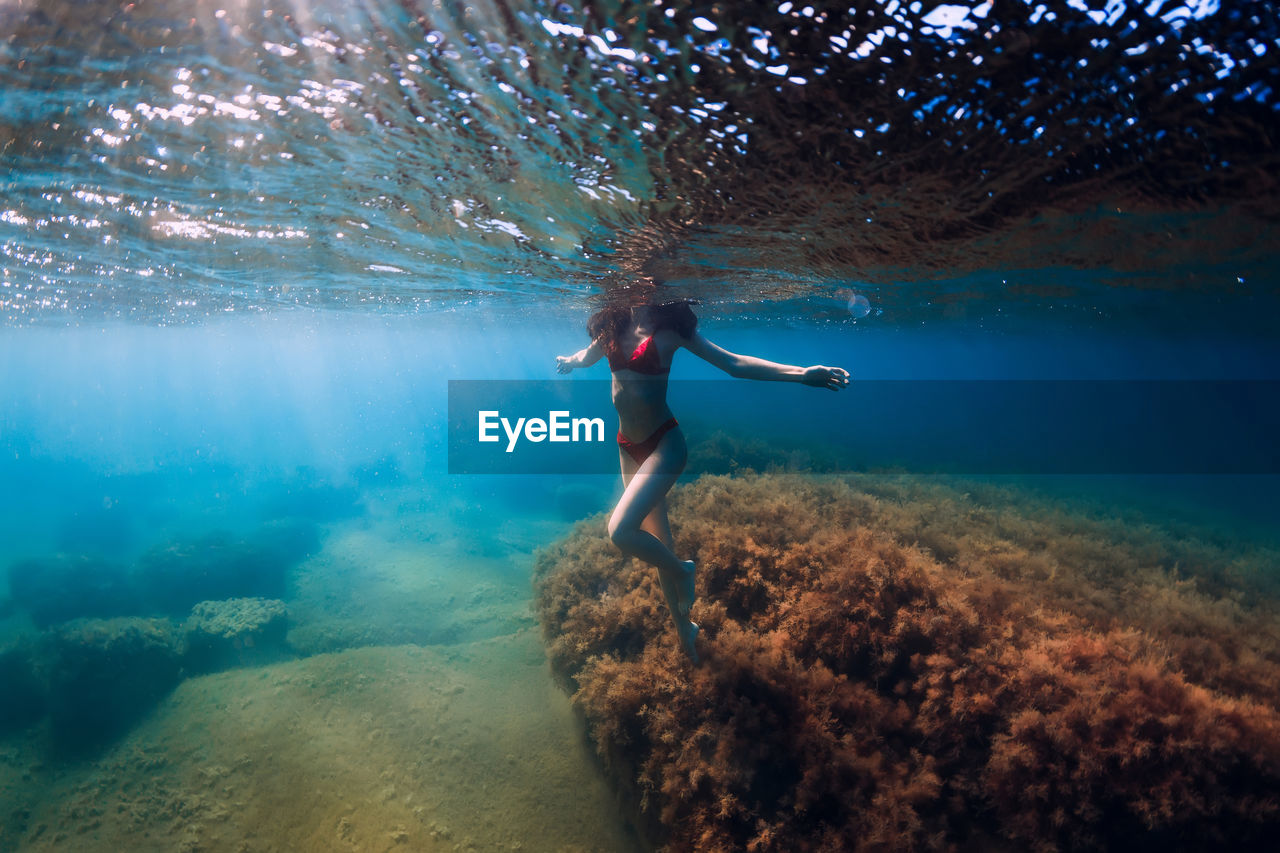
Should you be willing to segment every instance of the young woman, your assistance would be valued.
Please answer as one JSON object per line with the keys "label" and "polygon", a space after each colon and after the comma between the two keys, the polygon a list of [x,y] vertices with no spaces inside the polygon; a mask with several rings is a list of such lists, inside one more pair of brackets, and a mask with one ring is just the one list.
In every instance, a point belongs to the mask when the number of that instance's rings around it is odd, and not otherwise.
{"label": "young woman", "polygon": [[574,355],[557,357],[557,370],[562,373],[589,366],[606,357],[613,373],[612,398],[619,417],[618,441],[624,492],[607,525],[612,542],[625,554],[655,566],[683,649],[696,662],[697,625],[688,618],[695,598],[695,562],[676,557],[665,499],[687,462],[686,440],[666,401],[670,366],[675,352],[682,347],[736,378],[798,382],[835,391],[849,384],[849,372],[839,367],[784,365],[730,352],[705,339],[696,329],[697,320],[687,300],[656,305],[610,305],[591,317],[586,327],[592,343]]}

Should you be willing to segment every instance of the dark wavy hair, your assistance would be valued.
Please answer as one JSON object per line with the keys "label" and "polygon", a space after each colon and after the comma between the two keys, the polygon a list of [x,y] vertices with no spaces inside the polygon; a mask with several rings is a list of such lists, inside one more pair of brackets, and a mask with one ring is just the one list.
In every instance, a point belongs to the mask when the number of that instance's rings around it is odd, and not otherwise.
{"label": "dark wavy hair", "polygon": [[633,308],[642,308],[647,310],[655,330],[669,328],[686,338],[692,337],[697,325],[697,318],[691,307],[699,302],[689,299],[680,299],[657,304],[644,304],[633,306],[622,303],[614,303],[607,305],[588,319],[587,332],[592,340],[600,340],[607,354],[616,346],[616,340],[623,335],[633,322]]}

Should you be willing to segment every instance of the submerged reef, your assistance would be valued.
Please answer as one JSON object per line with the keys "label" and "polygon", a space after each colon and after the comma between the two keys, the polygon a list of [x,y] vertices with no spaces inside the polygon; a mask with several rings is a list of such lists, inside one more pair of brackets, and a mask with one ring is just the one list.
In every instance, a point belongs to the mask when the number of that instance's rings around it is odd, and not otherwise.
{"label": "submerged reef", "polygon": [[53,746],[71,752],[89,752],[112,741],[144,716],[185,677],[246,665],[259,665],[293,656],[287,640],[288,614],[284,601],[252,598],[199,602],[183,621],[161,617],[84,618],[71,620],[0,648],[0,735],[27,729],[46,719]]}
{"label": "submerged reef", "polygon": [[237,666],[266,663],[286,656],[289,652],[286,640],[288,625],[287,607],[284,602],[276,599],[239,598],[226,600],[201,602],[194,607],[182,627],[186,653],[185,664],[193,672],[212,671]]}
{"label": "submerged reef", "polygon": [[34,671],[29,643],[20,641],[0,646],[0,695],[4,696],[0,704],[0,736],[22,729],[38,720],[45,713],[45,691]]}
{"label": "submerged reef", "polygon": [[73,750],[87,749],[107,741],[126,730],[161,699],[179,682],[181,671],[181,650],[170,621],[163,619],[119,618],[103,620],[87,619],[68,622],[42,636],[35,668],[43,673],[53,734],[61,747]]}
{"label": "submerged reef", "polygon": [[617,554],[597,517],[539,555],[535,599],[554,670],[572,693],[600,757],[650,842],[674,850],[730,851],[908,849],[1264,848],[1280,831],[1280,607],[1275,591],[1276,553],[1170,534],[1154,526],[1102,518],[1012,489],[900,478],[753,475],[704,477],[670,495],[675,536],[699,563],[700,667],[680,654],[654,570]]}
{"label": "submerged reef", "polygon": [[43,557],[19,560],[9,565],[8,576],[11,600],[15,608],[26,612],[36,627],[44,627],[77,618],[90,616],[104,618],[139,613],[139,593],[129,578],[129,565],[92,556],[77,554],[56,554]]}
{"label": "submerged reef", "polygon": [[184,613],[200,601],[241,597],[280,597],[285,593],[289,569],[319,548],[319,528],[308,520],[285,520],[266,523],[251,536],[241,539],[222,533],[176,541],[152,548],[141,557],[133,568],[133,579],[151,612]]}
{"label": "submerged reef", "polygon": [[270,521],[242,539],[223,532],[169,541],[150,548],[132,565],[88,555],[60,554],[16,561],[7,568],[12,606],[26,613],[38,629],[79,618],[104,618],[166,614],[183,615],[201,601],[242,597],[279,597],[285,592],[289,570],[320,547],[319,527],[308,520]]}

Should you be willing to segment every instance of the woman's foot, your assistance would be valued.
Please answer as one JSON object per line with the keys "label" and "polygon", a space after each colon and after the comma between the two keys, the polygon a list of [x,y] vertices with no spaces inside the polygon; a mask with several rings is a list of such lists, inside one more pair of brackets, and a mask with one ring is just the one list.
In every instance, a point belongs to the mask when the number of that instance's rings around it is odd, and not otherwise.
{"label": "woman's foot", "polygon": [[696,563],[691,560],[681,561],[684,570],[677,578],[677,592],[678,616],[687,619],[691,611],[692,605],[696,598]]}
{"label": "woman's foot", "polygon": [[699,660],[696,648],[696,639],[700,630],[698,625],[690,621],[685,623],[684,627],[680,631],[680,638],[682,647],[694,665],[699,664]]}

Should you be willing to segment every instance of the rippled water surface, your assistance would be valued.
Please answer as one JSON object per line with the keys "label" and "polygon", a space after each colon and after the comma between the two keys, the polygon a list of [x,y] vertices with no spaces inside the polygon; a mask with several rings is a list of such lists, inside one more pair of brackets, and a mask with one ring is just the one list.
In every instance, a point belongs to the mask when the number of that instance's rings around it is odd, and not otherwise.
{"label": "rippled water surface", "polygon": [[[861,287],[897,321],[1055,306],[1082,319],[1143,314],[1153,302],[1171,315],[1219,316],[1228,328],[1256,327],[1258,307],[1274,305],[1277,54],[1280,26],[1269,3],[1234,2],[854,3],[600,3],[256,0],[58,3],[18,1],[0,5],[1,310],[7,324],[123,317],[158,323],[296,305],[403,311],[450,309],[476,302],[567,302],[649,276],[685,292],[734,304],[821,297],[796,310],[820,314]],[[1190,301],[1151,300],[1152,290]]]}

